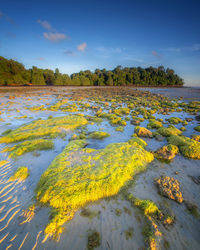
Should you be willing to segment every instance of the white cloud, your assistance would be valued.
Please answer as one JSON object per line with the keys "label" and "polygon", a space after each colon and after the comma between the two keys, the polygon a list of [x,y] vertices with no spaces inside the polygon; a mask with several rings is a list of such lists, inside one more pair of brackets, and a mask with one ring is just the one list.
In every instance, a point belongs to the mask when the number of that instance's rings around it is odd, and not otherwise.
{"label": "white cloud", "polygon": [[62,40],[64,40],[68,38],[64,33],[58,33],[48,32],[44,32],[43,34],[44,38],[52,42],[58,42]]}
{"label": "white cloud", "polygon": [[77,46],[77,50],[83,52],[84,52],[87,46],[87,44],[85,42]]}
{"label": "white cloud", "polygon": [[194,44],[186,49],[189,49],[187,50],[195,51],[199,51],[200,49],[200,44]]}
{"label": "white cloud", "polygon": [[45,21],[47,20],[42,21],[40,20],[41,19],[37,20],[37,24],[38,22],[43,28],[47,30],[48,31],[43,33],[44,38],[52,42],[58,42],[62,40],[69,39],[71,38],[66,35],[67,34],[57,32],[51,25],[48,21]]}
{"label": "white cloud", "polygon": [[191,44],[193,45],[182,47],[172,47],[161,49],[159,50],[164,51],[175,52],[190,51],[194,52],[195,51],[200,51],[200,44]]}
{"label": "white cloud", "polygon": [[37,20],[37,24],[38,23],[44,28],[50,31],[51,29],[52,31],[52,27],[49,22],[45,21]]}
{"label": "white cloud", "polygon": [[116,48],[112,48],[114,47],[107,48],[103,46],[99,47],[97,47],[96,50],[100,52],[107,53],[122,53],[122,49],[118,47]]}

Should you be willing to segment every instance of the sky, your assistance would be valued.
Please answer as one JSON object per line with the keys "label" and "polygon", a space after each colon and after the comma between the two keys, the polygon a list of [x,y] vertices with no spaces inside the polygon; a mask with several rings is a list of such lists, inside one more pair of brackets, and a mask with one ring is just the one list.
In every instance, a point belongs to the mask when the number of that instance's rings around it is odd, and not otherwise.
{"label": "sky", "polygon": [[54,1],[50,0],[36,0],[32,1],[22,0],[7,0],[0,3],[0,55],[9,59],[13,59],[23,63],[26,68],[30,68],[34,65],[40,68],[47,68],[52,69],[59,68],[60,72],[70,74],[88,69],[93,71],[97,68],[101,69],[105,68],[111,70],[120,65],[124,67],[147,67],[151,66],[156,67],[162,65],[174,69],[176,73],[184,79],[185,85],[196,86],[200,86],[200,0],[192,0],[188,1],[180,0],[105,0],[84,0],[80,1],[76,0],[58,0]]}

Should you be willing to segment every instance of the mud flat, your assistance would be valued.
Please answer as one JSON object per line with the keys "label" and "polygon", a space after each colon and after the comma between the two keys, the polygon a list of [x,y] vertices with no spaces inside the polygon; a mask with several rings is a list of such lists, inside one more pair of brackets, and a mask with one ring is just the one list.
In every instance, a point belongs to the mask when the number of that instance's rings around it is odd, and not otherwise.
{"label": "mud flat", "polygon": [[112,88],[105,87],[79,88],[50,87],[46,88],[12,88],[0,89],[0,236],[0,249],[148,249],[198,249],[200,245],[200,196],[199,192],[200,182],[200,102],[197,96],[186,98],[180,98],[183,94],[182,89],[178,98],[161,95],[158,90],[123,88],[118,87]]}

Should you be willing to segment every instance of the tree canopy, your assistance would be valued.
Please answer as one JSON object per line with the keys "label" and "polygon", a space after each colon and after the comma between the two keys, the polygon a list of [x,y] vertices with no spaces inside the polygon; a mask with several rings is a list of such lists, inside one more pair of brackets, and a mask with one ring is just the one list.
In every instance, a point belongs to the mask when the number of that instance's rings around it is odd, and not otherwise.
{"label": "tree canopy", "polygon": [[176,74],[173,69],[166,69],[162,66],[155,68],[151,66],[147,68],[135,67],[125,67],[117,66],[114,70],[96,69],[93,73],[89,70],[83,71],[78,72],[80,73],[74,73],[70,76],[67,74],[61,74],[58,68],[55,69],[55,71],[48,69],[40,69],[34,66],[30,69],[25,69],[24,65],[18,62],[11,59],[9,60],[5,58],[0,56],[0,86],[19,85],[61,85],[86,86],[128,86],[132,85],[139,86],[181,86],[184,84],[183,80]]}

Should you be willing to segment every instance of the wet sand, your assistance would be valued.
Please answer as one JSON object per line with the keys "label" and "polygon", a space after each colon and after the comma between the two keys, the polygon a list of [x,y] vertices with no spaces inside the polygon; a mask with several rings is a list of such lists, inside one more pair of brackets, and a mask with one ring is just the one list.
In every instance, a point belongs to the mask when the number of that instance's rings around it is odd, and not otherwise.
{"label": "wet sand", "polygon": [[[19,157],[16,161],[8,158],[8,153],[0,153],[0,161],[6,161],[0,168],[0,249],[86,249],[89,232],[98,231],[101,236],[101,245],[94,249],[145,249],[146,247],[143,235],[142,230],[146,222],[144,215],[138,208],[133,206],[124,198],[122,194],[108,199],[103,199],[85,206],[96,214],[93,218],[82,217],[79,210],[72,220],[64,224],[65,229],[60,238],[59,242],[50,239],[43,243],[41,242],[45,239],[44,229],[49,219],[49,208],[38,206],[36,209],[35,215],[31,221],[27,223],[23,223],[24,219],[22,215],[24,209],[34,202],[34,191],[41,175],[47,168],[56,156],[60,154],[69,141],[73,133],[69,132],[65,139],[56,138],[54,141],[55,145],[53,150],[47,151],[37,151],[40,153],[36,157],[31,152]],[[153,201],[161,207],[169,209],[175,217],[175,223],[167,230],[162,224],[158,224],[163,234],[160,244],[161,249],[198,249],[200,245],[200,219],[195,217],[187,211],[185,204],[179,204],[160,195],[153,180],[163,174],[173,177],[179,180],[184,199],[189,202],[197,205],[200,210],[200,202],[199,185],[194,182],[190,176],[200,176],[200,161],[186,158],[179,154],[175,158],[172,163],[165,163],[161,162],[156,159],[149,165],[146,171],[135,178],[135,183],[129,188],[129,192],[141,199],[149,199]],[[0,90],[1,113],[0,134],[9,129],[14,129],[39,118],[45,119],[51,116],[58,116],[67,115],[68,113],[60,111],[31,111],[29,108],[33,106],[47,105],[51,105],[55,103],[61,98],[69,96],[78,89],[87,89],[87,87],[79,88],[49,87],[47,90],[43,88],[20,88]],[[125,142],[129,140],[134,132],[134,126],[128,120],[123,132],[115,131],[115,127],[111,126],[106,119],[101,124],[87,125],[88,132],[102,129],[112,135],[102,140],[88,139],[88,143],[87,147],[97,149],[105,148],[108,144],[116,142]],[[151,92],[165,95],[172,98],[181,97],[187,102],[193,100],[197,101],[200,100],[200,89],[177,88],[179,89],[152,89]],[[166,115],[158,114],[157,118],[168,118],[176,116],[182,119],[190,116],[194,120],[186,126],[187,130],[182,135],[189,136],[194,133],[199,134],[194,129],[199,123],[193,114],[181,113],[174,113]],[[17,181],[7,182],[15,169],[26,164],[30,171],[30,175],[26,181],[22,182]],[[154,151],[167,143],[166,139],[160,141],[144,138],[148,144],[147,151]],[[126,231],[131,228],[133,232],[130,238],[126,240]],[[92,109],[85,109],[83,113],[86,115],[93,115]],[[148,121],[144,120],[139,126],[146,127]],[[116,209],[121,209],[121,216],[116,215]],[[5,146],[4,144],[0,144],[0,152]],[[175,127],[180,128],[181,124]]]}

